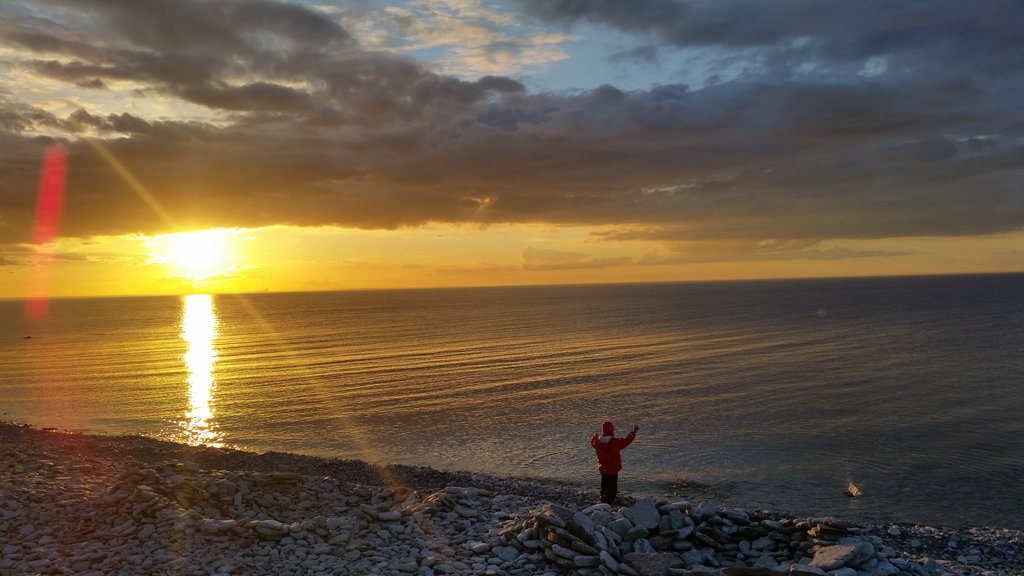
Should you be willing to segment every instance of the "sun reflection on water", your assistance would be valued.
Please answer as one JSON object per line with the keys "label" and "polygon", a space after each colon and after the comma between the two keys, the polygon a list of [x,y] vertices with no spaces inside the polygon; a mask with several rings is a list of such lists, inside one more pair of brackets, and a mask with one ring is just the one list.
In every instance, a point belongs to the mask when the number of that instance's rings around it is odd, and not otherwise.
{"label": "sun reflection on water", "polygon": [[183,357],[188,373],[188,388],[189,407],[180,424],[180,440],[189,444],[198,445],[221,446],[222,435],[215,421],[214,401],[216,385],[214,375],[214,366],[218,355],[214,342],[217,336],[218,321],[214,309],[212,296],[204,294],[184,296],[181,326],[181,336],[187,344],[187,350]]}

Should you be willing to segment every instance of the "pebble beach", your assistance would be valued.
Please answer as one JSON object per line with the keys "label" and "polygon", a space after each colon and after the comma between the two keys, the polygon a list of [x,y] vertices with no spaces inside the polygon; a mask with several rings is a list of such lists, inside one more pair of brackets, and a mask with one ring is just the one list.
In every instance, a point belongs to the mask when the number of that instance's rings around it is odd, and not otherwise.
{"label": "pebble beach", "polygon": [[0,576],[45,575],[327,575],[402,574],[429,576],[448,574],[499,575],[603,575],[676,576],[693,574],[768,576],[778,574],[846,576],[889,575],[1024,575],[1024,534],[1021,530],[900,525],[859,525],[823,514],[820,518],[793,517],[781,512],[730,509],[709,501],[677,501],[621,496],[615,507],[598,503],[596,491],[546,482],[407,466],[375,466],[359,461],[181,445],[138,436],[89,436],[0,422]]}

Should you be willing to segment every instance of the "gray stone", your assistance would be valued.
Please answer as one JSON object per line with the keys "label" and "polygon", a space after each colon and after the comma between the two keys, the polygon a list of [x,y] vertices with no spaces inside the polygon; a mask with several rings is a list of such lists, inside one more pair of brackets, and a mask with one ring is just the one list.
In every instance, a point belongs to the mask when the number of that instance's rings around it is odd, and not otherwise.
{"label": "gray stone", "polygon": [[[592,532],[594,528],[594,524],[591,517],[581,513],[576,513],[573,517],[573,521],[580,526],[580,528],[587,532]],[[567,527],[569,524],[567,522]]]}
{"label": "gray stone", "polygon": [[691,516],[699,520],[705,520],[717,515],[717,506],[711,501],[703,501],[690,511],[690,516]]}
{"label": "gray stone", "polygon": [[660,520],[660,515],[652,497],[647,497],[635,503],[634,505],[623,510],[623,515],[631,521],[636,526],[640,526],[650,530],[658,528]]}
{"label": "gray stone", "polygon": [[627,542],[634,541],[638,539],[645,538],[649,535],[649,531],[645,528],[641,526],[634,526],[623,536],[623,540]]}
{"label": "gray stone", "polygon": [[753,567],[756,568],[764,568],[772,570],[777,569],[779,565],[772,556],[766,555],[759,558],[754,562]]}
{"label": "gray stone", "polygon": [[561,525],[560,527],[564,527],[569,521],[573,519],[575,512],[563,507],[549,504],[544,506],[543,510],[552,514],[559,518]]}
{"label": "gray stone", "polygon": [[650,541],[644,538],[639,538],[634,541],[633,547],[633,551],[637,553],[654,553],[655,550]]}
{"label": "gray stone", "polygon": [[700,550],[693,549],[685,551],[682,555],[682,561],[687,568],[691,568],[696,565],[702,564],[704,560],[704,556]]}
{"label": "gray stone", "polygon": [[748,514],[744,511],[732,509],[726,509],[721,512],[721,515],[737,525],[745,526],[750,524],[750,519]]}
{"label": "gray stone", "polygon": [[591,517],[592,521],[592,525],[595,529],[599,527],[606,526],[613,522],[615,518],[609,511],[601,509],[594,512]]}
{"label": "gray stone", "polygon": [[553,544],[551,550],[553,552],[558,556],[566,559],[571,560],[580,555],[579,553],[572,550],[568,548],[561,546],[557,544]]}
{"label": "gray stone", "polygon": [[827,576],[827,572],[821,569],[807,565],[798,564],[792,566],[790,570],[790,576]]}
{"label": "gray stone", "polygon": [[875,566],[873,570],[879,574],[883,576],[892,576],[899,573],[899,569],[897,569],[888,559],[883,559]]}
{"label": "gray stone", "polygon": [[504,562],[513,562],[519,555],[519,551],[513,547],[497,547],[492,552],[500,559]]}
{"label": "gray stone", "polygon": [[680,530],[685,524],[685,517],[683,513],[678,509],[674,509],[669,512],[668,517],[670,524],[670,528],[674,530]]}
{"label": "gray stone", "polygon": [[617,572],[619,568],[619,563],[608,551],[603,551],[598,555],[603,565],[613,572]]}
{"label": "gray stone", "polygon": [[625,555],[624,560],[630,566],[641,576],[667,576],[672,563],[673,558],[672,554],[664,553],[639,553],[636,552]]}
{"label": "gray stone", "polygon": [[622,537],[633,528],[633,524],[626,518],[618,518],[608,526],[612,531]]}
{"label": "gray stone", "polygon": [[623,576],[640,576],[638,572],[627,563],[620,563],[619,569],[619,573]]}
{"label": "gray stone", "polygon": [[136,536],[140,540],[146,540],[152,537],[156,532],[156,526],[152,524],[146,524],[139,530]]}

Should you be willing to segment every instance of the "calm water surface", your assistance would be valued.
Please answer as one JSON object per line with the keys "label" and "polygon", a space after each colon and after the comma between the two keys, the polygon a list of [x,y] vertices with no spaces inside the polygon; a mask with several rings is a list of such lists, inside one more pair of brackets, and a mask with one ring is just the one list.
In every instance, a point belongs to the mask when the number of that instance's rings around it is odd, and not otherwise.
{"label": "calm water surface", "polygon": [[[477,289],[55,300],[45,316],[28,317],[22,301],[0,301],[0,419],[100,434],[142,434],[180,441],[561,480],[597,488],[597,474],[588,440],[603,419],[613,419],[622,430],[639,422],[640,438],[626,451],[620,484],[626,492],[714,500],[729,505],[882,522],[1024,527],[1024,284],[1024,275]],[[864,490],[859,500],[844,496],[848,481]]]}

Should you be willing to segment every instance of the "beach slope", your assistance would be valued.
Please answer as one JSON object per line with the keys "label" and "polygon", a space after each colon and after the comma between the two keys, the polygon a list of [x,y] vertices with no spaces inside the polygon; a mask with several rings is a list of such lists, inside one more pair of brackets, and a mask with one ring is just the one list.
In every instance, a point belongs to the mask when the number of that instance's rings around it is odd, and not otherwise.
{"label": "beach slope", "polygon": [[844,576],[875,574],[1024,574],[1021,531],[914,526],[860,526],[830,518],[793,518],[779,513],[725,509],[708,502],[621,499],[621,508],[595,504],[596,494],[574,487],[537,481],[405,466],[376,466],[357,461],[179,445],[142,437],[109,437],[62,433],[0,422],[0,576],[35,574],[297,575],[318,574],[479,574],[680,575],[685,574],[766,575],[787,573]]}

